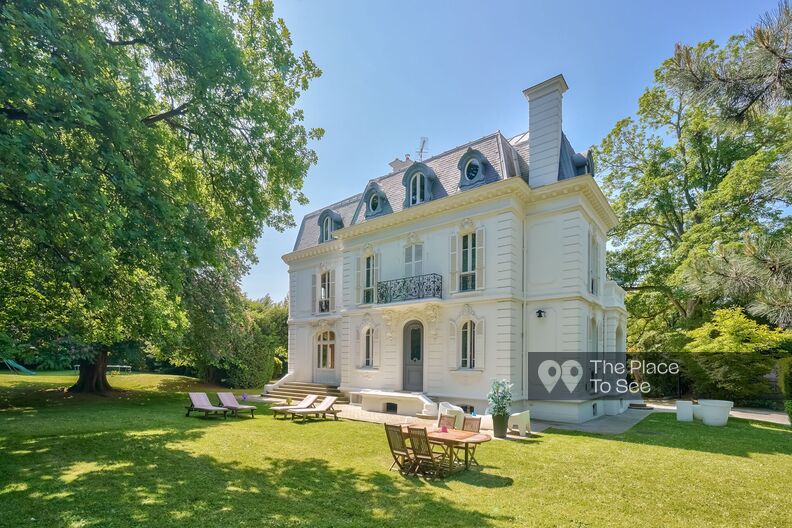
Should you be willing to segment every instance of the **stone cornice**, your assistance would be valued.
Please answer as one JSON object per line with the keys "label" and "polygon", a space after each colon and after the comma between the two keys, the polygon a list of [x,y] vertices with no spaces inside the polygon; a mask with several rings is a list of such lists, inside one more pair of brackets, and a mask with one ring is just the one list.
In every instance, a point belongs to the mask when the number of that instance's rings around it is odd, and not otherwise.
{"label": "stone cornice", "polygon": [[327,254],[332,253],[338,253],[343,247],[341,242],[337,239],[330,242],[323,243],[315,246],[292,252],[282,256],[282,260],[286,263],[289,264],[295,261]]}
{"label": "stone cornice", "polygon": [[398,212],[368,220],[362,223],[346,227],[335,232],[335,236],[341,240],[348,239],[402,224],[434,216],[488,200],[511,195],[519,195],[523,200],[527,200],[530,193],[530,187],[520,178],[511,178],[482,186],[478,188],[434,200],[420,206],[415,206]]}
{"label": "stone cornice", "polygon": [[434,200],[422,205],[408,208],[404,210],[370,219],[362,223],[349,226],[333,231],[336,240],[287,254],[282,257],[283,261],[288,264],[296,261],[329,253],[337,252],[343,248],[343,241],[385,229],[432,217],[490,200],[507,197],[516,197],[526,204],[530,204],[570,194],[580,193],[587,198],[593,209],[600,217],[608,231],[617,225],[618,221],[606,198],[591,175],[581,175],[537,188],[532,188],[521,178],[515,177],[487,184],[464,192]]}

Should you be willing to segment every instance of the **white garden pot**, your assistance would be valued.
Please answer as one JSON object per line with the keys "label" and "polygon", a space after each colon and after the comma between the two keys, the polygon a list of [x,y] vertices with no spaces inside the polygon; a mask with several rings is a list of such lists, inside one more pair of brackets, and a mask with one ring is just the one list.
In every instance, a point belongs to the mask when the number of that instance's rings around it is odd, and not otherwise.
{"label": "white garden pot", "polygon": [[733,402],[722,400],[699,400],[699,403],[701,418],[704,424],[710,426],[724,426],[727,424],[729,413],[733,406]]}
{"label": "white garden pot", "polygon": [[692,401],[687,401],[679,400],[676,402],[677,416],[677,420],[683,422],[693,422],[693,410],[694,406]]}
{"label": "white garden pot", "polygon": [[701,407],[699,404],[695,404],[692,406],[692,410],[693,418],[697,420],[701,420],[702,418],[701,411]]}

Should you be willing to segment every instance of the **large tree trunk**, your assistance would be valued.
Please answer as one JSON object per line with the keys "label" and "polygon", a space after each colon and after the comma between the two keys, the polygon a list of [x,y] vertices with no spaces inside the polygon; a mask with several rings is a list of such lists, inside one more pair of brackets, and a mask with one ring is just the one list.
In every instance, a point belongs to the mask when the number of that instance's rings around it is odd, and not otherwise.
{"label": "large tree trunk", "polygon": [[81,361],[80,368],[79,377],[76,383],[67,390],[70,392],[103,394],[113,389],[109,384],[106,377],[107,357],[107,351],[103,349],[95,358],[91,364],[86,361]]}

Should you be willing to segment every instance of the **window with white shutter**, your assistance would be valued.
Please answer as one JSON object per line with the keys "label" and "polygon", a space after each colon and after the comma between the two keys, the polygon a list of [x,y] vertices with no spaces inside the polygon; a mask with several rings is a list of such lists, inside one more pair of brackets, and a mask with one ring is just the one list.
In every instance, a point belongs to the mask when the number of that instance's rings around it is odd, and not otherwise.
{"label": "window with white shutter", "polygon": [[452,293],[457,292],[459,288],[458,275],[458,238],[456,234],[454,234],[449,237],[449,277],[450,281],[449,286],[449,291]]}
{"label": "window with white shutter", "polygon": [[362,304],[370,304],[376,302],[376,291],[377,269],[376,255],[372,254],[364,257],[362,293]]}
{"label": "window with white shutter", "polygon": [[332,306],[333,272],[331,271],[327,271],[320,274],[319,294],[318,311],[320,313],[327,313],[332,310]]}
{"label": "window with white shutter", "polygon": [[311,278],[311,313],[313,314],[317,313],[318,309],[317,302],[317,275],[312,273]]}
{"label": "window with white shutter", "polygon": [[471,291],[476,289],[476,283],[477,275],[476,271],[477,257],[477,244],[476,242],[477,234],[474,232],[466,234],[461,237],[461,262],[459,291]]}
{"label": "window with white shutter", "polygon": [[414,244],[405,247],[404,253],[405,265],[405,278],[422,275],[423,271],[422,265],[423,261],[423,244]]}
{"label": "window with white shutter", "polygon": [[476,277],[475,284],[476,289],[484,289],[485,285],[484,279],[485,273],[484,274],[485,266],[485,236],[483,227],[476,230],[475,249],[475,261],[474,259]]}

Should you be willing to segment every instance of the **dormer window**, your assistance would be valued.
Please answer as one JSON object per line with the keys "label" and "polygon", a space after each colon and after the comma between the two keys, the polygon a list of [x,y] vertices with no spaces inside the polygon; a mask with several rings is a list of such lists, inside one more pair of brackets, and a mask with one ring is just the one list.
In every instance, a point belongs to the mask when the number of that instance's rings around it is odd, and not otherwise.
{"label": "dormer window", "polygon": [[378,195],[373,193],[369,200],[368,207],[369,205],[369,209],[372,213],[376,213],[379,212],[380,208],[380,200]]}
{"label": "dormer window", "polygon": [[464,173],[467,180],[471,181],[475,180],[481,171],[481,166],[480,162],[476,159],[470,159],[466,164]]}
{"label": "dormer window", "polygon": [[486,163],[486,158],[479,151],[469,148],[460,159],[458,165],[460,172],[459,188],[463,190],[477,186],[481,184],[485,183]]}
{"label": "dormer window", "polygon": [[405,194],[404,207],[407,208],[427,202],[444,195],[443,190],[438,181],[437,177],[431,168],[422,162],[415,162],[405,171],[402,182],[405,188]]}
{"label": "dormer window", "polygon": [[410,205],[416,205],[424,202],[426,198],[426,179],[423,173],[417,172],[412,177],[410,181]]}
{"label": "dormer window", "polygon": [[376,181],[371,181],[367,186],[355,215],[355,220],[352,222],[355,223],[361,210],[364,210],[364,216],[366,219],[386,214],[392,212],[387,196]]}
{"label": "dormer window", "polygon": [[333,210],[327,209],[322,212],[318,218],[319,234],[319,243],[330,242],[334,237],[333,233],[338,229],[343,228],[343,221],[338,213]]}

